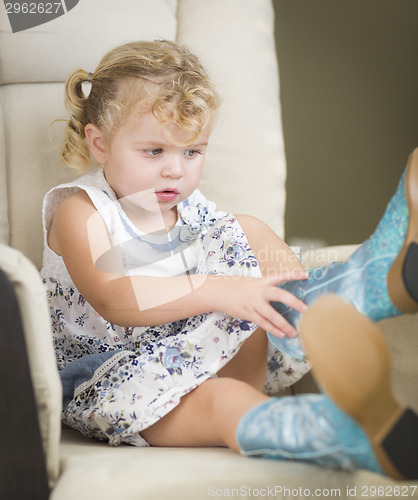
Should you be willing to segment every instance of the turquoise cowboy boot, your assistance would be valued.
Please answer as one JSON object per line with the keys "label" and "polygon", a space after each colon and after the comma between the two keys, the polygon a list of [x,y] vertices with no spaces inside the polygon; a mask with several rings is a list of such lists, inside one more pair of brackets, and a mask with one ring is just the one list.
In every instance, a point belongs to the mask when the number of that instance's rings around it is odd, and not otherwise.
{"label": "turquoise cowboy boot", "polygon": [[[393,391],[391,381],[391,369],[392,365],[389,347],[382,333],[376,324],[360,313],[350,304],[336,295],[331,294],[320,297],[303,317],[300,327],[300,334],[312,365],[312,372],[317,384],[335,404],[338,409],[354,421],[366,435],[384,474],[395,479],[418,479],[418,416],[416,412],[403,406],[397,399]],[[345,425],[342,419],[340,425]]]}
{"label": "turquoise cowboy boot", "polygon": [[397,479],[418,479],[418,415],[398,402],[391,388],[391,366],[389,348],[378,327],[344,300],[335,295],[326,295],[318,300],[303,317],[300,330],[312,367],[315,380],[326,394],[312,394],[269,399],[246,412],[237,425],[236,438],[241,454],[281,460],[296,460],[339,469],[365,469]]}
{"label": "turquoise cowboy boot", "polygon": [[[280,287],[292,293],[310,306],[321,296],[327,293],[337,294],[353,305],[358,311],[375,321],[405,313],[418,312],[418,148],[409,157],[408,164],[401,178],[397,191],[390,201],[382,218],[372,236],[362,244],[346,262],[339,262],[311,270],[307,280],[283,283]],[[297,359],[304,359],[305,353],[299,337],[288,337],[280,338],[268,333],[269,339],[277,349]],[[290,323],[297,328],[300,314],[282,303],[272,302],[273,307]]]}
{"label": "turquoise cowboy boot", "polygon": [[348,470],[365,469],[382,474],[382,470],[374,454],[373,449],[366,435],[355,421],[342,412],[326,395],[310,394],[306,395],[271,398],[248,411],[239,422],[236,432],[236,438],[242,455],[253,456],[282,460],[293,460],[313,463],[324,467]]}

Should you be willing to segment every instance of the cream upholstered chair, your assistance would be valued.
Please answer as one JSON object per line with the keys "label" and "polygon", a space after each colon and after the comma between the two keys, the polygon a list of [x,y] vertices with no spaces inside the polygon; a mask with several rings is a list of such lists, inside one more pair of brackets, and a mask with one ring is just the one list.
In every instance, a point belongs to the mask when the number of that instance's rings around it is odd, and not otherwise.
{"label": "cream upholstered chair", "polygon": [[[50,187],[79,175],[61,167],[55,145],[61,137],[62,125],[48,126],[53,120],[66,115],[63,106],[63,81],[77,65],[92,72],[102,55],[111,47],[129,40],[164,38],[185,43],[199,55],[216,83],[224,102],[211,142],[201,190],[221,208],[237,213],[250,213],[264,220],[283,236],[286,170],[279,100],[278,70],[274,41],[272,4],[270,0],[89,0],[80,2],[65,15],[39,27],[13,34],[4,10],[0,8],[0,231],[0,277],[3,308],[1,314],[0,403],[1,444],[0,489],[4,499],[47,498],[49,487],[51,500],[84,499],[197,499],[226,496],[278,496],[305,497],[308,492],[339,492],[343,498],[356,488],[358,495],[378,496],[377,487],[392,488],[396,483],[365,471],[333,472],[305,464],[244,458],[226,449],[193,449],[112,447],[85,438],[72,429],[60,429],[61,389],[53,352],[45,292],[38,273],[42,252],[41,205],[43,196]],[[382,324],[394,353],[394,386],[400,399],[418,410],[417,371],[414,355],[417,351],[416,319],[404,317]],[[329,259],[344,258],[353,247],[312,252],[305,256],[307,265],[323,264]]]}

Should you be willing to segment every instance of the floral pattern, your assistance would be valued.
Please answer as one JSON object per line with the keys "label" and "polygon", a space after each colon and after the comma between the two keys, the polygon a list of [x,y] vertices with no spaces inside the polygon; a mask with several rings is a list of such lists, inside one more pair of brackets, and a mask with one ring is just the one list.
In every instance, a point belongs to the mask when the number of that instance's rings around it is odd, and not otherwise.
{"label": "floral pattern", "polygon": [[[255,324],[218,312],[214,312],[159,326],[125,328],[109,323],[96,312],[74,286],[61,258],[46,246],[42,273],[47,289],[57,361],[60,372],[64,374],[74,360],[87,364],[91,356],[106,353],[107,361],[76,387],[63,411],[63,421],[89,437],[108,441],[112,446],[124,442],[139,446],[148,446],[139,433],[156,422],[179,404],[180,398],[217,373],[238,351],[242,344],[256,329]],[[181,217],[197,236],[192,242],[196,257],[196,273],[262,276],[257,261],[237,220],[230,214],[216,212],[214,205],[206,201],[200,194],[178,209]],[[270,348],[265,391],[272,395],[291,385],[309,370],[309,364],[292,359]],[[89,188],[88,193],[98,208],[103,201],[103,191],[107,195],[110,189],[105,180],[96,175],[95,182],[98,186],[94,189]],[[44,221],[50,217],[49,211],[57,206],[55,195],[62,196],[62,192],[52,190],[47,196],[44,206]],[[119,222],[104,220],[111,227]],[[78,186],[84,190],[83,184],[79,182]]]}

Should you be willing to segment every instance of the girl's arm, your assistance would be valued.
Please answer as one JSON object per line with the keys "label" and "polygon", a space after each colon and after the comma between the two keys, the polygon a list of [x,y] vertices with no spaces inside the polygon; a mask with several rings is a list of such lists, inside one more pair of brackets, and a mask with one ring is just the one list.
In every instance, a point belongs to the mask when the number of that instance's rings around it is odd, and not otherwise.
{"label": "girl's arm", "polygon": [[[169,277],[125,276],[115,252],[112,258],[112,248],[105,225],[85,191],[80,191],[64,200],[57,209],[48,239],[50,247],[61,256],[76,287],[97,312],[110,322],[123,326],[149,326],[167,323],[212,311],[222,311],[232,316],[256,323],[262,328],[278,336],[296,335],[295,329],[270,305],[270,301],[279,301],[302,312],[306,311],[306,305],[290,293],[275,286],[284,280],[295,279],[291,274],[283,275],[275,280],[230,276],[200,275]],[[105,254],[110,258],[100,271],[95,265],[97,259]],[[303,278],[299,270],[298,278]]]}

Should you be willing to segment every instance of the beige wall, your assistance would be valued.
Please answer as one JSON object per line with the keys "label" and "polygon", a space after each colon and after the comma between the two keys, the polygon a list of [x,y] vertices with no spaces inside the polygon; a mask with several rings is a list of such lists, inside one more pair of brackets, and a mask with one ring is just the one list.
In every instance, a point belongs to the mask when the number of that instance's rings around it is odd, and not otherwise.
{"label": "beige wall", "polygon": [[273,0],[276,12],[277,48],[280,66],[281,96],[288,171],[286,217],[286,239],[291,241],[296,237],[324,239],[328,244],[357,243],[368,237],[373,230],[394,190],[410,151],[418,145],[418,0]]}

